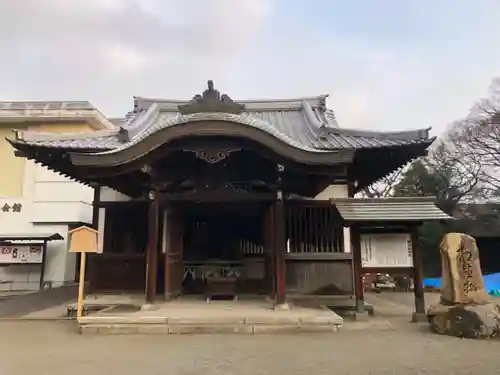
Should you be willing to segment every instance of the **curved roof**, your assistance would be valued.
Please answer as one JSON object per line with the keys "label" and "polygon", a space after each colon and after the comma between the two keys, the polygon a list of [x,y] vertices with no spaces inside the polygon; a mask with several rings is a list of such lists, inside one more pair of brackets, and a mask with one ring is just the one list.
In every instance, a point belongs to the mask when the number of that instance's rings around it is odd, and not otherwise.
{"label": "curved roof", "polygon": [[[433,142],[429,137],[429,129],[421,129],[413,131],[391,132],[368,131],[351,129],[343,129],[338,126],[333,112],[326,107],[326,95],[311,97],[270,100],[247,100],[235,101],[213,89],[213,83],[209,82],[209,88],[201,95],[197,95],[190,101],[155,99],[134,97],[134,110],[122,119],[113,119],[114,128],[93,133],[44,134],[25,132],[17,132],[16,140],[11,143],[39,147],[60,148],[79,153],[91,153],[96,156],[115,154],[134,146],[156,133],[185,124],[204,121],[225,121],[265,133],[295,149],[305,152],[316,154],[359,149],[401,146],[412,144],[419,144],[426,147]],[[193,107],[186,113],[182,113],[186,107]]]}

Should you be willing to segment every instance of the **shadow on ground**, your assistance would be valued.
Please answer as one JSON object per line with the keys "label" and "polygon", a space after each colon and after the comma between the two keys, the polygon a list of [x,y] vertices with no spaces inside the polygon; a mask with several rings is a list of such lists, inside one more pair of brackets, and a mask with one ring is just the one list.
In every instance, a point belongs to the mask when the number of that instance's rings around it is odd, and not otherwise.
{"label": "shadow on ground", "polygon": [[18,318],[24,315],[56,306],[74,300],[77,293],[77,285],[70,285],[29,294],[14,296],[0,300],[0,318]]}

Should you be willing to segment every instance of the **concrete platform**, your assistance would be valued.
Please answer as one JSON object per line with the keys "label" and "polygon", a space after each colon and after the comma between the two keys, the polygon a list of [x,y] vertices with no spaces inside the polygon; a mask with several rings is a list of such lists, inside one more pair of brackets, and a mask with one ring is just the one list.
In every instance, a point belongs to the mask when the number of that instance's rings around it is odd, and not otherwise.
{"label": "concrete platform", "polygon": [[262,300],[214,301],[207,303],[200,299],[181,299],[156,304],[154,309],[141,310],[139,304],[117,304],[83,317],[79,320],[79,328],[81,333],[86,334],[190,334],[213,333],[236,333],[249,334],[268,333],[337,332],[342,326],[343,318],[326,308],[307,308],[291,305],[289,310],[275,310],[269,302]]}

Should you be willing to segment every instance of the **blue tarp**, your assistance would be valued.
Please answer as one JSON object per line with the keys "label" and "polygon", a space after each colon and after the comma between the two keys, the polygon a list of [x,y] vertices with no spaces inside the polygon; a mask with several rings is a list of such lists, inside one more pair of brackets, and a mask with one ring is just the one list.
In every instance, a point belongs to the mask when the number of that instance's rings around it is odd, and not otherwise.
{"label": "blue tarp", "polygon": [[[500,291],[500,273],[496,273],[494,274],[484,275],[483,277],[485,285],[485,289],[491,294],[497,295]],[[441,288],[441,278],[428,278],[423,280],[424,287],[428,287]]]}

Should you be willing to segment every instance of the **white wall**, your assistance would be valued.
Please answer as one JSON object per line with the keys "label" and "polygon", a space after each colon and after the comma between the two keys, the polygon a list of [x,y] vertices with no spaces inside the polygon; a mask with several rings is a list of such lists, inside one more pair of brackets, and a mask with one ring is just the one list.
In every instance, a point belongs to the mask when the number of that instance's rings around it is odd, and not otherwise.
{"label": "white wall", "polygon": [[43,166],[35,165],[35,177],[32,189],[33,193],[33,210],[31,214],[30,221],[38,223],[63,222],[78,222],[91,223],[93,209],[92,205],[93,197],[93,189],[89,187],[66,178],[49,170]]}
{"label": "white wall", "polygon": [[[328,200],[332,198],[348,198],[348,186],[344,184],[345,185],[330,185],[313,199],[317,200]],[[350,253],[352,251],[351,246],[350,228],[344,226],[343,230],[344,246],[344,252]]]}
{"label": "white wall", "polygon": [[65,240],[57,241],[52,241],[47,244],[46,262],[44,276],[44,281],[51,281],[53,286],[59,286],[68,281],[73,281],[75,276],[75,264],[76,258],[74,253],[68,253],[68,226],[62,225],[58,226],[52,225],[38,225],[39,229],[43,229],[46,234],[49,230],[55,231],[63,236]]}
{"label": "white wall", "polygon": [[331,198],[344,198],[348,197],[348,188],[346,184],[341,184],[343,185],[331,185],[326,188],[321,192],[313,199],[317,200],[327,200]]}
{"label": "white wall", "polygon": [[103,202],[112,202],[123,201],[127,201],[131,199],[130,197],[108,187],[104,186],[100,187],[100,201]]}
{"label": "white wall", "polygon": [[0,267],[0,291],[4,292],[7,291],[35,291],[39,289],[41,266],[39,265],[9,265]]}
{"label": "white wall", "polygon": [[[93,189],[63,177],[27,159],[24,168],[23,194],[19,197],[0,197],[0,234],[10,235],[15,234],[38,233],[48,234],[59,233],[65,240],[48,242],[44,280],[52,283],[57,286],[74,279],[76,256],[67,252],[68,224],[79,222],[92,224],[93,200]],[[0,267],[0,290],[21,290],[26,288],[31,289],[38,286],[40,275],[40,266],[14,265],[6,267]],[[21,212],[2,212],[1,207],[6,203],[11,206],[15,203],[22,203]]]}

